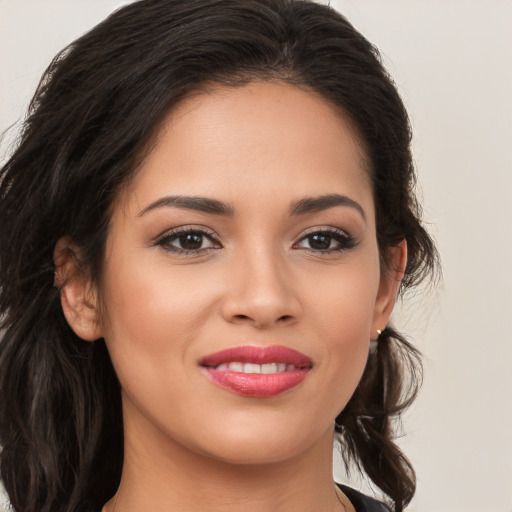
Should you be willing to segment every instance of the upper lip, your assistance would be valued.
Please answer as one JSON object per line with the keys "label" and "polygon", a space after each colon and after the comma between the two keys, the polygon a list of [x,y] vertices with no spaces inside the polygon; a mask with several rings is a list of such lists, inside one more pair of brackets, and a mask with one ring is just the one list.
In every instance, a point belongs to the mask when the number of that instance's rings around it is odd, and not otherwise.
{"label": "upper lip", "polygon": [[237,362],[258,364],[275,363],[284,363],[293,365],[299,368],[312,367],[312,360],[305,355],[293,349],[279,345],[267,346],[265,347],[248,345],[225,349],[208,355],[202,358],[199,362],[201,366],[214,367],[224,363]]}

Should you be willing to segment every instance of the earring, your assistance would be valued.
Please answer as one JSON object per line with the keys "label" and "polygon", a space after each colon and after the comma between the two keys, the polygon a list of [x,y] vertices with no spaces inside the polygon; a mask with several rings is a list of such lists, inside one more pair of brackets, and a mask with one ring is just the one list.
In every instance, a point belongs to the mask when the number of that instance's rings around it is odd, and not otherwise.
{"label": "earring", "polygon": [[379,337],[382,333],[383,332],[379,329],[376,329],[377,336],[373,339],[374,338],[370,338],[370,353],[372,354],[376,351]]}
{"label": "earring", "polygon": [[378,342],[378,340],[380,336],[382,333],[382,331],[378,329],[376,329],[377,336],[374,338],[370,338],[370,341],[374,343]]}

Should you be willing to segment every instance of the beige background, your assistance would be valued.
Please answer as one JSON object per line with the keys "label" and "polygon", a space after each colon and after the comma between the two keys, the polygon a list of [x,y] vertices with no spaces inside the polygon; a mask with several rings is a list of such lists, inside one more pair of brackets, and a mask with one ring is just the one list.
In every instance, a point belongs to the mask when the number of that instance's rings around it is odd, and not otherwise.
{"label": "beige background", "polygon": [[[406,435],[401,441],[418,472],[418,491],[409,512],[512,512],[512,107],[512,0],[335,0],[331,2],[380,48],[409,108],[415,131],[415,152],[425,204],[425,216],[440,247],[444,265],[444,288],[436,293],[420,294],[405,311],[397,313],[397,320],[414,338],[426,356],[426,379],[420,398],[405,420]],[[57,51],[124,2],[117,0],[0,0],[0,131],[19,119],[46,65]],[[5,140],[1,151],[4,156],[9,140]]]}

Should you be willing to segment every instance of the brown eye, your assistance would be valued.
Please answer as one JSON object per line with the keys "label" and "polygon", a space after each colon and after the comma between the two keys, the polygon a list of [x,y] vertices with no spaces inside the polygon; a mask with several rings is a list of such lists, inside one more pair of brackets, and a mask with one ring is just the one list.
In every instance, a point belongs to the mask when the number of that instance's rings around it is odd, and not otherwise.
{"label": "brown eye", "polygon": [[318,234],[312,235],[308,237],[309,243],[310,248],[316,250],[328,250],[331,246],[332,237],[330,235],[321,233],[323,234]]}
{"label": "brown eye", "polygon": [[197,250],[202,248],[204,236],[200,234],[194,233],[190,233],[188,234],[182,235],[177,238],[176,241],[180,248],[186,250]]}
{"label": "brown eye", "polygon": [[339,251],[347,250],[355,247],[356,243],[355,239],[342,230],[333,229],[312,232],[301,238],[295,247],[321,253],[329,253]]}
{"label": "brown eye", "polygon": [[204,251],[216,248],[220,248],[221,244],[215,239],[212,233],[203,232],[202,230],[192,229],[182,229],[174,232],[168,233],[158,240],[155,244],[162,247],[167,251],[171,252],[189,254],[198,254]]}

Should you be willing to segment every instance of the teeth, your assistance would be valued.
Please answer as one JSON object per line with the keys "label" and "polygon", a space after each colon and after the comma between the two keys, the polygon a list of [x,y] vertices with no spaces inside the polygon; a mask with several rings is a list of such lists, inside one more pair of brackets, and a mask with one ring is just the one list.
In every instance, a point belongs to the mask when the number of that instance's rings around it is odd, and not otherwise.
{"label": "teeth", "polygon": [[277,363],[270,363],[266,364],[262,364],[261,367],[261,373],[264,374],[272,374],[277,373],[278,369],[278,367]]}
{"label": "teeth", "polygon": [[243,372],[246,373],[254,373],[258,374],[262,373],[261,369],[262,371],[261,365],[257,364],[247,363],[245,363],[243,367]]}
{"label": "teeth", "polygon": [[240,362],[232,362],[228,364],[228,368],[230,371],[237,372],[244,372],[244,364]]}
{"label": "teeth", "polygon": [[295,365],[283,363],[270,363],[260,364],[236,362],[232,362],[228,363],[222,363],[215,367],[218,370],[228,370],[233,372],[255,374],[273,374],[288,371],[292,371],[297,369]]}

